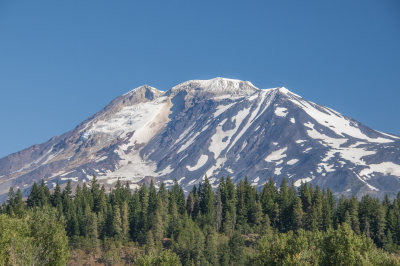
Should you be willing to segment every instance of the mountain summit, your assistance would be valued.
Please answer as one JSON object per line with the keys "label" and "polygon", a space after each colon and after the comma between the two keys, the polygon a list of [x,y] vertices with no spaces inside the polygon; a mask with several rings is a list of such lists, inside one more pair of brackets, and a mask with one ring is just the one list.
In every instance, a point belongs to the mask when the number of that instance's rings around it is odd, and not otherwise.
{"label": "mountain summit", "polygon": [[171,91],[173,94],[179,92],[183,90],[188,92],[207,93],[214,95],[250,95],[254,93],[259,90],[252,83],[248,81],[244,81],[233,79],[229,79],[219,77],[209,80],[192,80],[184,82],[172,88]]}
{"label": "mountain summit", "polygon": [[298,187],[302,182],[310,182],[323,188],[330,187],[336,195],[355,195],[359,197],[367,193],[381,198],[387,193],[393,198],[400,189],[400,137],[373,130],[331,109],[308,101],[284,88],[258,89],[251,82],[221,78],[209,80],[193,80],[182,83],[165,92],[146,85],[137,88],[115,99],[102,110],[79,125],[73,130],[39,145],[34,146],[0,159],[0,200],[5,201],[9,186],[21,189],[26,196],[34,181],[38,182],[43,178],[51,189],[57,182],[62,185],[69,180],[76,184],[89,181],[94,174],[104,185],[112,185],[119,179],[130,184],[132,189],[152,179],[158,186],[162,181],[168,186],[172,185],[175,179],[188,191],[207,175],[215,188],[221,176],[230,176],[236,182],[245,178],[254,186],[262,186],[271,176],[278,184],[284,177]]}

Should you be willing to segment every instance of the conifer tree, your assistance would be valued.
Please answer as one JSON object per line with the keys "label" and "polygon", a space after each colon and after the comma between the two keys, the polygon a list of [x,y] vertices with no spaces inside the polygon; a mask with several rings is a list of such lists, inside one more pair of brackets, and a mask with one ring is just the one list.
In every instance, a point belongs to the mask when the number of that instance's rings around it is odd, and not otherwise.
{"label": "conifer tree", "polygon": [[153,182],[153,180],[151,180],[149,187],[149,199],[148,210],[149,216],[154,215],[156,215],[155,214],[157,207],[158,200],[157,199],[157,192]]}
{"label": "conifer tree", "polygon": [[203,217],[203,225],[212,225],[214,221],[214,194],[211,186],[208,180],[207,175],[204,180],[204,182],[200,196],[200,210]]}
{"label": "conifer tree", "polygon": [[129,236],[129,221],[128,216],[129,218],[128,209],[128,205],[126,201],[124,201],[122,205],[121,214],[121,219],[122,235],[124,240],[127,240]]}
{"label": "conifer tree", "polygon": [[300,198],[298,197],[296,197],[292,208],[292,219],[291,223],[292,225],[292,229],[295,231],[297,231],[301,229],[303,225],[303,217],[304,215],[302,206],[302,202]]}
{"label": "conifer tree", "polygon": [[217,192],[215,202],[215,208],[214,206],[215,214],[215,228],[217,232],[220,232],[222,225],[222,206],[221,193],[220,189],[217,189]]}
{"label": "conifer tree", "polygon": [[155,244],[153,234],[151,230],[149,230],[146,234],[146,238],[145,242],[146,248],[146,254],[150,254],[155,248]]}
{"label": "conifer tree", "polygon": [[8,194],[7,206],[6,210],[7,210],[8,215],[13,216],[14,216],[14,212],[15,198],[15,194],[13,188],[14,187],[10,187]]}
{"label": "conifer tree", "polygon": [[247,222],[247,213],[245,197],[246,195],[244,182],[240,180],[236,188],[236,208],[237,214],[236,223],[242,228],[244,228]]}
{"label": "conifer tree", "polygon": [[272,178],[270,178],[268,183],[264,185],[260,196],[260,199],[262,206],[264,214],[267,214],[272,220],[274,225],[276,222],[278,218],[276,215],[275,204],[277,200],[277,189],[274,182]]}
{"label": "conifer tree", "polygon": [[35,181],[31,189],[30,195],[28,196],[27,203],[28,207],[33,208],[31,207],[39,206],[40,203],[39,198],[39,189],[36,183]]}
{"label": "conifer tree", "polygon": [[47,206],[45,205],[49,204],[50,198],[50,193],[49,189],[45,184],[44,179],[42,179],[39,188],[39,194],[38,192],[39,200],[39,206]]}
{"label": "conifer tree", "polygon": [[140,229],[138,233],[139,241],[143,243],[145,240],[146,234],[149,229],[148,213],[149,203],[149,197],[148,190],[145,184],[144,184],[140,187],[139,191],[140,205],[140,210],[139,225]]}
{"label": "conifer tree", "polygon": [[153,234],[154,238],[155,244],[157,247],[161,247],[162,243],[160,242],[163,240],[164,234],[164,222],[160,213],[160,209],[157,209],[154,217],[154,221],[152,229]]}
{"label": "conifer tree", "polygon": [[359,204],[357,199],[354,195],[350,200],[349,205],[349,213],[351,222],[350,224],[353,230],[356,234],[360,234],[360,228],[358,214],[358,206]]}
{"label": "conifer tree", "polygon": [[53,192],[53,193],[50,198],[51,198],[51,200],[52,206],[57,207],[57,206],[62,205],[62,198],[61,189],[57,181],[56,186]]}
{"label": "conifer tree", "polygon": [[122,240],[123,238],[123,233],[121,217],[120,209],[118,205],[115,205],[113,209],[112,228],[112,236],[117,240]]}
{"label": "conifer tree", "polygon": [[194,208],[194,196],[193,191],[191,191],[188,196],[186,202],[186,209],[187,213],[189,216],[193,216]]}
{"label": "conifer tree", "polygon": [[312,201],[312,187],[310,183],[310,187],[307,183],[302,183],[300,187],[300,197],[302,201],[303,210],[304,214],[304,224],[305,229],[310,230],[311,230],[313,216]]}
{"label": "conifer tree", "polygon": [[290,209],[290,205],[288,189],[286,178],[283,178],[280,186],[279,195],[279,201],[278,199],[280,218],[279,216],[280,224],[280,229],[283,233],[289,230],[288,224],[289,224],[288,220],[290,219],[290,213],[289,215]]}
{"label": "conifer tree", "polygon": [[138,240],[138,237],[140,232],[141,212],[141,206],[139,194],[136,190],[133,194],[133,196],[129,206],[130,210],[129,222],[130,224],[130,234],[132,239],[136,241]]}
{"label": "conifer tree", "polygon": [[24,216],[25,210],[25,205],[22,196],[21,190],[19,189],[18,188],[14,201],[14,206],[13,210],[15,215],[20,218],[21,218]]}
{"label": "conifer tree", "polygon": [[175,178],[172,188],[171,188],[169,200],[171,201],[175,201],[176,205],[178,209],[179,214],[183,214],[186,210],[185,205],[185,198],[183,190],[181,186],[179,186],[179,185],[176,179]]}
{"label": "conifer tree", "polygon": [[322,228],[322,204],[323,206],[322,199],[322,193],[319,187],[317,186],[313,194],[312,203],[312,212],[311,229],[314,230],[321,230]]}

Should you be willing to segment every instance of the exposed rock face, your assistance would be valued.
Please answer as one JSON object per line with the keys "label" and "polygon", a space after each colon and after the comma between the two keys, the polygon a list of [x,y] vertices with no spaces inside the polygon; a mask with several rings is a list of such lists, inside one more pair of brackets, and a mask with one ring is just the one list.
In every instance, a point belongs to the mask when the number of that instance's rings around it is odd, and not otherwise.
{"label": "exposed rock face", "polygon": [[20,188],[27,195],[33,182],[43,178],[50,188],[58,182],[62,184],[70,180],[75,184],[89,181],[94,174],[105,185],[111,185],[119,179],[130,183],[132,188],[151,179],[171,185],[175,178],[187,190],[201,181],[204,175],[208,176],[213,185],[217,186],[220,177],[229,175],[236,181],[247,177],[254,186],[261,186],[272,176],[278,184],[284,177],[297,186],[302,182],[311,182],[322,187],[330,187],[338,196],[342,194],[362,196],[367,193],[381,197],[387,192],[392,198],[400,189],[400,138],[373,130],[348,117],[330,109],[305,100],[284,88],[261,90],[247,81],[218,78],[210,80],[196,80],[184,82],[165,92],[145,85],[116,98],[102,110],[69,132],[51,139],[47,142],[10,155],[0,160],[0,201],[5,201],[9,187]]}

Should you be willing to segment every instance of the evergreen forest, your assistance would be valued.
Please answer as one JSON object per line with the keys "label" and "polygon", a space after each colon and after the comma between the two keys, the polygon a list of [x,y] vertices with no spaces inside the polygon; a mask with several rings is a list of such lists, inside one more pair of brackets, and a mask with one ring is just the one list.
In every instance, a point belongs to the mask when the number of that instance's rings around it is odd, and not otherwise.
{"label": "evergreen forest", "polygon": [[163,182],[158,188],[151,182],[131,192],[128,184],[118,183],[108,191],[93,177],[90,183],[85,183],[73,189],[70,182],[62,189],[58,184],[51,192],[43,180],[40,184],[34,184],[28,197],[24,200],[20,191],[10,188],[8,200],[0,207],[0,265],[400,265],[400,194],[392,201],[387,197],[382,201],[366,195],[360,199],[342,197],[337,200],[329,189],[323,190],[310,184],[302,184],[298,188],[284,180],[278,185],[271,179],[259,190],[249,184],[247,177],[235,185],[229,177],[221,179],[218,187],[212,187],[207,177],[186,195],[176,180],[168,189]]}

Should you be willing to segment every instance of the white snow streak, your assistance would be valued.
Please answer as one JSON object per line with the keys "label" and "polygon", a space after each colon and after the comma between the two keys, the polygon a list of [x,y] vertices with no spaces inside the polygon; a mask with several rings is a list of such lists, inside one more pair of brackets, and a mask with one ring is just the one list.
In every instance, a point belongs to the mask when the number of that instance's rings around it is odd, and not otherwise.
{"label": "white snow streak", "polygon": [[336,112],[332,112],[332,110],[328,108],[324,108],[325,113],[321,111],[314,107],[315,104],[301,99],[295,100],[291,99],[289,100],[299,106],[309,115],[316,121],[320,124],[328,128],[334,132],[338,135],[342,137],[346,137],[345,135],[351,136],[355,138],[367,140],[367,141],[377,143],[388,143],[393,142],[393,140],[380,137],[376,138],[371,138],[364,134],[360,130],[355,123],[347,119],[340,115]]}
{"label": "white snow streak", "polygon": [[278,168],[275,168],[274,174],[276,175],[280,175],[281,173],[282,167]]}
{"label": "white snow streak", "polygon": [[277,150],[268,155],[265,159],[265,161],[269,162],[278,161],[286,157],[286,154],[283,153],[286,152],[287,148],[288,147],[284,147],[284,148]]}
{"label": "white snow streak", "polygon": [[197,165],[192,166],[192,167],[188,165],[189,166],[186,166],[189,171],[194,171],[198,169],[204,165],[207,161],[208,160],[208,156],[203,154],[204,155],[201,155],[196,164]]}
{"label": "white snow streak", "polygon": [[358,174],[361,176],[368,176],[373,173],[375,172],[382,173],[385,175],[400,176],[400,165],[392,163],[393,162],[383,162],[379,164],[371,164],[367,166],[369,167],[364,169]]}
{"label": "white snow streak", "polygon": [[275,115],[279,116],[280,117],[286,117],[287,113],[287,108],[281,107],[277,107],[275,110]]}
{"label": "white snow streak", "polygon": [[222,105],[222,104],[217,107],[217,109],[213,115],[215,119],[217,117],[223,113],[236,103],[237,102],[234,102],[226,105]]}
{"label": "white snow streak", "polygon": [[296,159],[292,159],[288,161],[287,162],[288,165],[294,165],[295,164],[300,160]]}
{"label": "white snow streak", "polygon": [[296,181],[294,184],[295,187],[299,187],[301,184],[302,183],[306,183],[312,181],[312,179],[308,177],[307,178],[303,178]]}

